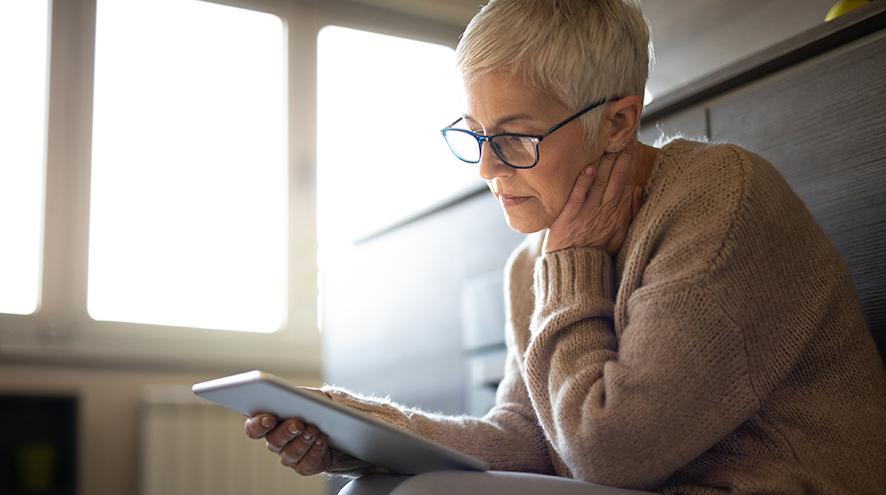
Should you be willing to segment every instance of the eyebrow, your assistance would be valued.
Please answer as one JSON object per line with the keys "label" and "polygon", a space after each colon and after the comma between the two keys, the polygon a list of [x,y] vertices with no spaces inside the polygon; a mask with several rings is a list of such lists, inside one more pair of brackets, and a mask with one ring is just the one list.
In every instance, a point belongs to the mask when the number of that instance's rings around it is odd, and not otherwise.
{"label": "eyebrow", "polygon": [[[493,127],[498,127],[504,124],[520,120],[537,121],[535,118],[527,114],[512,114],[500,118],[495,121]],[[478,123],[480,123],[473,118],[469,114],[464,114],[462,118]]]}

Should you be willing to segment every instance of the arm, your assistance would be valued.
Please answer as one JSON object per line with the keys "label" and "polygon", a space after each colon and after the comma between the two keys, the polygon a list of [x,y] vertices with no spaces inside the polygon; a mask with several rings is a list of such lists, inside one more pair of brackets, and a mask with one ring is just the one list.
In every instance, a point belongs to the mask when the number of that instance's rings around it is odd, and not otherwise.
{"label": "arm", "polygon": [[[517,360],[513,348],[509,348],[505,376],[497,391],[496,405],[482,418],[436,414],[400,405],[383,398],[361,396],[333,386],[327,386],[323,388],[334,400],[368,413],[380,419],[417,434],[486,461],[493,470],[502,470],[547,473],[553,472],[547,452],[543,434],[538,425],[517,366]],[[332,467],[328,472],[353,476],[365,472],[369,465],[358,459],[338,453],[338,458],[334,453]]]}
{"label": "arm", "polygon": [[532,336],[526,354],[526,371],[529,393],[536,404],[542,426],[575,478],[616,486],[652,489],[734,429],[755,411],[759,403],[752,387],[741,332],[721,311],[716,300],[701,287],[689,284],[631,300],[630,321],[619,341],[614,334],[612,320],[613,302],[612,261],[608,253],[592,248],[573,248],[547,254],[537,262],[535,272],[536,310],[531,323]]}
{"label": "arm", "polygon": [[643,266],[629,259],[625,277],[631,287],[625,292],[618,336],[614,327],[613,259],[595,247],[575,247],[547,253],[534,268],[535,307],[524,365],[528,388],[545,432],[576,478],[615,486],[653,488],[727,436],[755,414],[794,369],[822,323],[839,316],[843,310],[857,313],[857,303],[845,303],[852,289],[842,264],[801,203],[769,164],[732,146],[715,146],[680,168],[679,185],[643,219],[648,227],[631,248]]}

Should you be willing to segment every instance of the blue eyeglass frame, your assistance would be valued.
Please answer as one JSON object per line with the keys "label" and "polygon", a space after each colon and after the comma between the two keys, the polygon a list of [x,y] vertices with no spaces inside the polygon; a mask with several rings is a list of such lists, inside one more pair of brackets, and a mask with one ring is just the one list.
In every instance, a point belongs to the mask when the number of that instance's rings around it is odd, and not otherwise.
{"label": "blue eyeglass frame", "polygon": [[[507,166],[517,169],[529,169],[537,165],[540,157],[539,145],[542,140],[554,132],[586,113],[605,103],[617,100],[619,97],[600,99],[571,115],[562,121],[556,124],[540,135],[517,133],[502,133],[486,136],[466,129],[454,128],[453,126],[465,118],[460,117],[444,128],[440,132],[453,154],[461,161],[474,164],[479,163],[482,158],[483,143],[488,142],[496,157]],[[500,137],[508,137],[529,138],[533,140],[535,147],[535,161],[529,165],[514,165],[506,160],[494,140]],[[478,159],[474,161],[464,159],[455,152],[446,137],[447,132],[460,132],[470,135],[476,139],[479,148]]]}

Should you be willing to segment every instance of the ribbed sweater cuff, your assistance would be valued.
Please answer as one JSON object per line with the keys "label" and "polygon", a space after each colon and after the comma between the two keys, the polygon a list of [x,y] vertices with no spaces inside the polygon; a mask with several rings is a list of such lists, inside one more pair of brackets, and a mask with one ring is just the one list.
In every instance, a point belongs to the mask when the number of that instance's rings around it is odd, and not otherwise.
{"label": "ribbed sweater cuff", "polygon": [[614,287],[612,258],[608,253],[596,248],[581,247],[564,249],[549,253],[537,259],[534,270],[534,290],[537,304],[548,307],[552,304],[558,305],[571,302],[584,301],[595,298],[614,299]]}
{"label": "ribbed sweater cuff", "polygon": [[334,401],[364,412],[378,419],[405,430],[411,430],[411,426],[405,413],[387,397],[381,397],[365,396],[350,392],[343,388],[333,385],[323,385],[320,389],[330,396]]}
{"label": "ribbed sweater cuff", "polygon": [[[321,390],[337,402],[373,415],[403,428],[407,427],[395,414],[384,414],[385,410],[384,406],[374,401],[370,398],[363,398],[344,389],[333,385],[323,385]],[[353,477],[357,477],[371,472],[380,473],[388,473],[386,469],[375,466],[341,451],[332,449],[331,464],[326,473]],[[387,399],[377,399],[383,402]]]}

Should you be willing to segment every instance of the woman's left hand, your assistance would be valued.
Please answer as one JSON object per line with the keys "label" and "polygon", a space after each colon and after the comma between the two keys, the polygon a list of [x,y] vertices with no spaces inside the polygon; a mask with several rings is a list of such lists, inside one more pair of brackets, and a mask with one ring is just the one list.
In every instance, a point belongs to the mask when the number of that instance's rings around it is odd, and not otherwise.
{"label": "woman's left hand", "polygon": [[615,153],[606,153],[597,166],[590,165],[579,176],[561,213],[549,227],[544,249],[544,254],[572,247],[596,247],[613,256],[620,250],[626,236],[629,226],[640,207],[641,186],[636,184],[636,171],[640,156],[640,146],[638,140],[633,140],[622,151]]}

